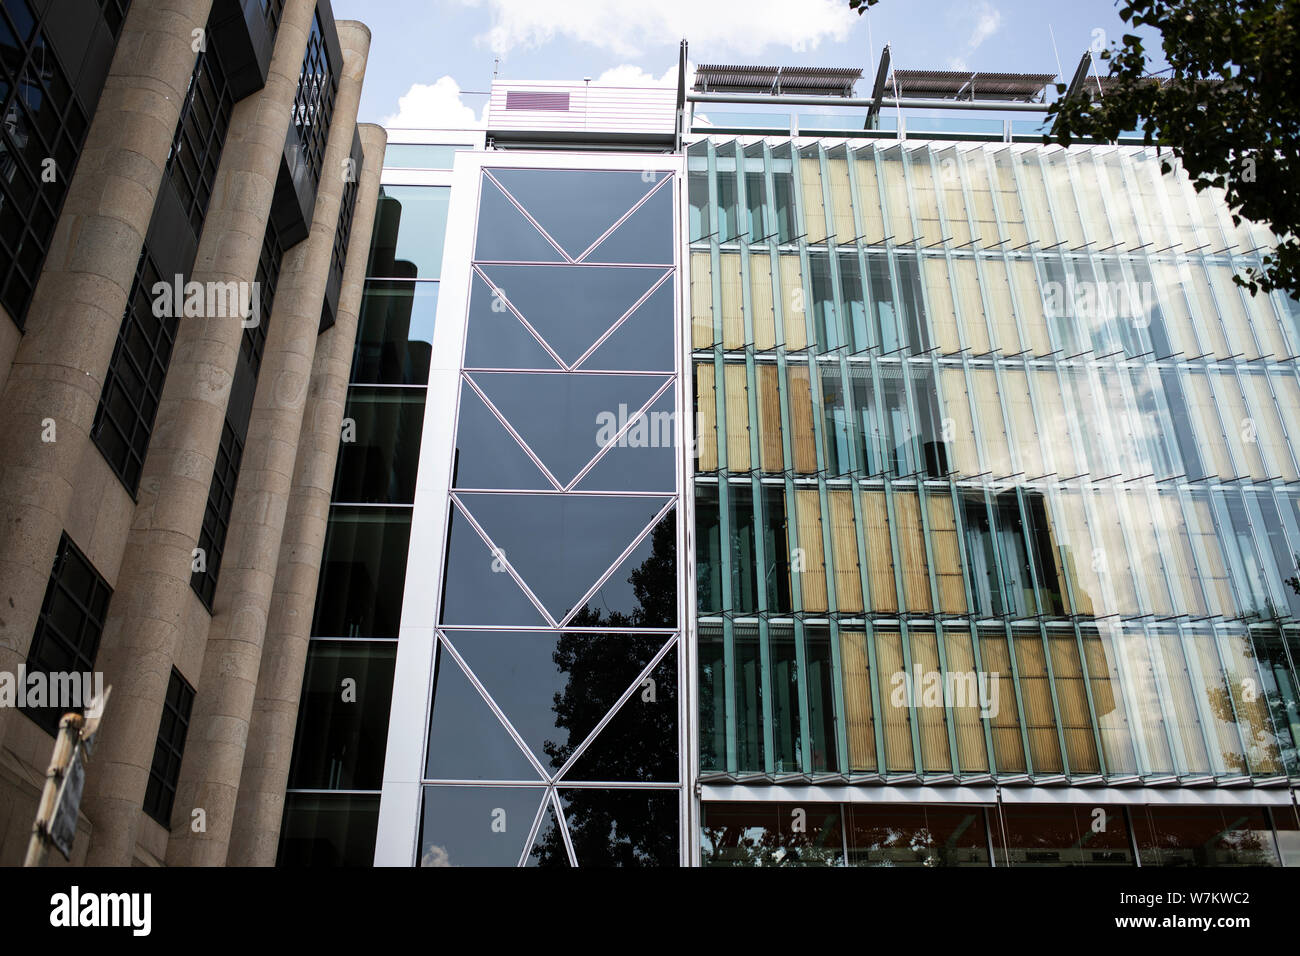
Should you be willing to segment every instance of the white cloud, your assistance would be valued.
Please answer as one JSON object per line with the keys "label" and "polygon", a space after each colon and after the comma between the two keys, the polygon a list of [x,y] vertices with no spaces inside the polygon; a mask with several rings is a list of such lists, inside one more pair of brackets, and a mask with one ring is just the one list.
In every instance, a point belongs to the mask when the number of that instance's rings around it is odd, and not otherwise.
{"label": "white cloud", "polygon": [[398,112],[383,119],[382,125],[392,128],[450,129],[475,128],[485,126],[486,102],[477,116],[473,108],[462,100],[460,86],[451,76],[445,75],[432,84],[414,83],[398,101]]}
{"label": "white cloud", "polygon": [[[656,76],[633,64],[622,64],[606,70],[592,82],[599,84],[622,86],[677,87],[678,68],[676,64],[671,66],[660,75]],[[695,63],[687,61],[687,86],[694,83]]]}
{"label": "white cloud", "polygon": [[950,69],[964,71],[969,70],[967,58],[972,54],[991,36],[1000,28],[1002,17],[1001,12],[986,0],[982,0],[972,8],[964,8],[962,20],[966,20],[969,15],[973,15],[974,23],[963,52],[950,58],[948,64]]}
{"label": "white cloud", "polygon": [[560,37],[584,43],[632,59],[651,47],[674,44],[684,37],[713,59],[725,54],[756,55],[769,46],[803,51],[817,48],[823,40],[843,41],[860,17],[842,0],[657,0],[650,2],[611,3],[607,0],[460,0],[470,6],[488,5],[491,17],[490,30],[479,39],[501,56],[517,48],[536,47]]}

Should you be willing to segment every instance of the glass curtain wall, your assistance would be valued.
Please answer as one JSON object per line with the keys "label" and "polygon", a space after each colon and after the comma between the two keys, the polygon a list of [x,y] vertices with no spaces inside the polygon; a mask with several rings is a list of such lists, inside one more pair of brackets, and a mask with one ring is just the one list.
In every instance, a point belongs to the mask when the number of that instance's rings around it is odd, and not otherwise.
{"label": "glass curtain wall", "polygon": [[380,189],[336,468],[281,837],[279,864],[372,866],[422,427],[450,186],[384,186]]}
{"label": "glass curtain wall", "polygon": [[679,741],[678,472],[675,215],[676,177],[668,172],[490,167],[481,173],[458,410],[419,842],[420,865],[645,866],[679,864],[683,793]]}
{"label": "glass curtain wall", "polygon": [[1195,191],[1182,169],[1163,174],[1154,152],[1126,147],[1064,149],[1006,145],[866,144],[712,139],[688,146],[692,382],[698,439],[695,476],[702,773],[715,777],[831,773],[864,779],[1267,780],[1296,777],[1300,511],[1294,414],[1299,407],[1297,304],[1277,294],[1252,296],[1232,281],[1274,242],[1251,224],[1234,225],[1220,194]]}

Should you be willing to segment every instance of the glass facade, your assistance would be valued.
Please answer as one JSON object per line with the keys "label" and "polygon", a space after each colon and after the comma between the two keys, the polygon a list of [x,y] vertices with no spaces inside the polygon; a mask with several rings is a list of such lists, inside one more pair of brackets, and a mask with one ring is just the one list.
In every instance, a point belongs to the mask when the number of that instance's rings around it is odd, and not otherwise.
{"label": "glass facade", "polygon": [[373,861],[414,497],[429,370],[434,311],[440,279],[449,185],[381,187],[343,422],[288,789],[279,856],[279,865],[369,866]]}
{"label": "glass facade", "polygon": [[[1214,191],[1196,193],[1182,170],[1164,173],[1154,152],[1138,148],[709,139],[688,146],[690,337],[698,441],[693,480],[701,775],[706,783],[829,776],[856,783],[1295,784],[1300,768],[1296,657],[1300,654],[1300,498],[1292,412],[1299,407],[1297,303],[1278,294],[1252,296],[1232,281],[1275,241],[1245,220],[1238,227]],[[1069,831],[1068,814],[1042,824],[1010,818],[991,831],[1021,863],[1038,854],[1023,833]],[[881,853],[871,826],[843,817],[825,837],[840,858]],[[1131,819],[1139,852],[1163,854],[1179,823]],[[1127,840],[1113,860],[1133,861]]]}
{"label": "glass facade", "polygon": [[684,810],[678,548],[682,451],[677,428],[675,177],[671,172],[488,166],[477,173],[477,213],[465,295],[464,351],[457,382],[458,406],[448,460],[424,464],[451,472],[449,497],[445,539],[432,550],[445,555],[434,639],[432,688],[418,843],[419,865],[606,866],[676,865],[685,860],[681,835]]}

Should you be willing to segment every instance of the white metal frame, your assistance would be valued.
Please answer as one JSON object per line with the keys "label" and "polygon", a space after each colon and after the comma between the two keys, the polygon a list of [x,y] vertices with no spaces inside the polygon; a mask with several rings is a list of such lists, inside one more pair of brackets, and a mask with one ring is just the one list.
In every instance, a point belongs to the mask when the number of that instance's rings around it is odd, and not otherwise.
{"label": "white metal frame", "polygon": [[[673,224],[677,280],[676,322],[678,455],[676,460],[678,523],[678,632],[679,783],[662,788],[679,790],[681,862],[698,861],[694,780],[697,733],[694,720],[695,692],[691,675],[694,641],[690,596],[694,574],[688,532],[692,518],[690,479],[694,423],[689,420],[684,371],[689,343],[681,333],[688,292],[684,274],[685,159],[683,155],[474,150],[456,153],[454,170],[443,183],[452,186],[417,477],[374,862],[378,866],[412,866],[418,864],[423,782],[439,625],[438,616],[444,574],[443,557],[451,507],[451,474],[473,266],[471,262],[476,227],[481,171],[498,167],[670,172],[677,192]],[[426,171],[394,170],[385,174],[385,184],[434,184]],[[441,133],[403,130],[392,142],[430,142]],[[529,834],[533,838],[545,800]]]}

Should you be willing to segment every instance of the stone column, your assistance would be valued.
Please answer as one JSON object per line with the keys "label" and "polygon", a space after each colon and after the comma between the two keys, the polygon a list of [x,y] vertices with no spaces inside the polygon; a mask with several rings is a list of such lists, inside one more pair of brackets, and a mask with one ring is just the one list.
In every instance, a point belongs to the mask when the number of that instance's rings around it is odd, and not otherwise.
{"label": "stone column", "polygon": [[[344,59],[309,236],[285,254],[248,431],[207,644],[176,795],[176,819],[166,858],[169,865],[224,865],[226,861],[288,503],[291,490],[344,183],[344,162],[350,154],[370,38],[369,29],[355,21],[336,24]],[[195,808],[203,809],[207,829],[196,833],[189,822]]]}
{"label": "stone column", "polygon": [[319,337],[307,405],[302,426],[248,738],[227,864],[233,866],[271,866],[275,864],[320,570],[372,229],[375,217],[386,132],[379,126],[364,124],[358,127],[365,154],[335,325]]}
{"label": "stone column", "polygon": [[[136,0],[128,15],[26,319],[26,327],[0,397],[0,627],[0,669],[14,674],[28,653],[60,536],[65,526],[83,456],[98,454],[89,436],[195,60],[192,31],[205,27],[212,0]],[[0,743],[17,712],[0,707]],[[42,441],[44,419],[54,420],[56,441]]]}
{"label": "stone column", "polygon": [[[135,514],[101,642],[98,664],[114,689],[95,757],[95,772],[88,775],[83,810],[95,825],[87,865],[129,865],[132,860],[165,694],[181,633],[197,598],[190,586],[193,549],[197,544],[243,330],[237,318],[182,318],[143,470]],[[265,87],[235,104],[191,279],[198,282],[254,282],[316,0],[286,0]],[[197,686],[198,675],[186,675]]]}

